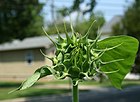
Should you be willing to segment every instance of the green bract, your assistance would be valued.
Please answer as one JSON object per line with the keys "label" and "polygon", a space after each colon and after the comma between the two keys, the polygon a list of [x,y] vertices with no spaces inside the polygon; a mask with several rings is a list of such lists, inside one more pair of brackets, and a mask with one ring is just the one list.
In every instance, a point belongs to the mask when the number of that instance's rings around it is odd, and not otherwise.
{"label": "green bract", "polygon": [[[131,67],[134,62],[137,50],[138,50],[138,41],[134,38],[127,36],[116,36],[112,37],[99,41],[99,36],[94,40],[88,39],[88,32],[83,36],[79,34],[74,32],[73,28],[71,26],[72,30],[72,32],[70,36],[66,31],[66,37],[61,37],[58,33],[58,37],[56,41],[54,41],[47,35],[50,40],[52,41],[56,48],[55,56],[51,58],[45,55],[47,58],[51,60],[53,64],[52,66],[48,66],[46,65],[42,67],[35,71],[35,72],[30,78],[23,82],[23,84],[16,90],[20,90],[25,89],[31,86],[38,80],[41,78],[52,74],[55,78],[59,79],[63,79],[67,77],[71,78],[74,86],[78,84],[78,82],[84,79],[85,77],[90,79],[91,78],[95,76],[99,73],[103,73],[107,75],[109,78],[112,84],[117,88],[121,88],[121,83],[124,78],[126,75],[131,69]],[[88,31],[92,28],[90,27]]]}

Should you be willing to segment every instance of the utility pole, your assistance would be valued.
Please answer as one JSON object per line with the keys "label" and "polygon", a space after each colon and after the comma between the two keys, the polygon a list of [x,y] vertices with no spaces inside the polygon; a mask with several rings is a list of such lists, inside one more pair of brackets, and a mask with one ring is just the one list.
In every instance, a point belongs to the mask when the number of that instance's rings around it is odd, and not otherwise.
{"label": "utility pole", "polygon": [[55,9],[54,0],[50,0],[52,1],[50,7],[51,5],[51,15],[53,23],[55,23],[55,14],[54,7]]}

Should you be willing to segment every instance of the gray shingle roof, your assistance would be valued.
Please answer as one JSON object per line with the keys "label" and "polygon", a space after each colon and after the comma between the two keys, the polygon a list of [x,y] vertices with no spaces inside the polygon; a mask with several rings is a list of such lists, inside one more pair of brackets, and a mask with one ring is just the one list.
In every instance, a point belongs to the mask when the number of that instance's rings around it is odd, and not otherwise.
{"label": "gray shingle roof", "polygon": [[[0,44],[0,51],[16,50],[21,49],[36,48],[44,47],[47,48],[53,43],[46,37],[48,36],[38,36],[40,37],[35,37],[27,38],[21,41],[19,40],[13,40],[12,42],[8,42],[6,43]],[[52,35],[51,38],[54,39],[58,36],[56,35]],[[65,34],[61,35],[64,36],[64,35]]]}

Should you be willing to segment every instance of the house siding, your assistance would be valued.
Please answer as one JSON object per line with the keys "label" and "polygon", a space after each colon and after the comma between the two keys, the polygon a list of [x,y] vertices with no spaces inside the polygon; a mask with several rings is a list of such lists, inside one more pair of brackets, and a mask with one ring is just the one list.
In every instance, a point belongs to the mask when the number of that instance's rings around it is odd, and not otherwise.
{"label": "house siding", "polygon": [[[40,52],[40,49],[41,49],[49,55],[52,55],[52,50],[46,51],[46,49],[45,48],[35,48],[33,49],[28,49],[18,50],[4,51],[0,51],[0,80],[23,80],[23,78],[27,78],[28,76],[32,75],[33,72],[38,68],[46,64],[49,65],[51,65],[51,62],[46,59]],[[32,63],[28,63],[27,59],[28,53],[31,53],[32,57]]]}

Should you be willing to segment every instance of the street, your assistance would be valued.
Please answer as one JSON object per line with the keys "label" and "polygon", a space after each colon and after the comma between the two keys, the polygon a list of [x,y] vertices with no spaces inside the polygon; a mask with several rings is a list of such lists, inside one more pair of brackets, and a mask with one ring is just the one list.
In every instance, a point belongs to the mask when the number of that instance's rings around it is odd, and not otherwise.
{"label": "street", "polygon": [[119,90],[113,89],[115,88],[101,90],[96,92],[92,91],[91,93],[88,93],[88,95],[81,95],[81,97],[80,102],[140,102],[140,86],[138,87],[133,87],[122,90],[121,91]]}

